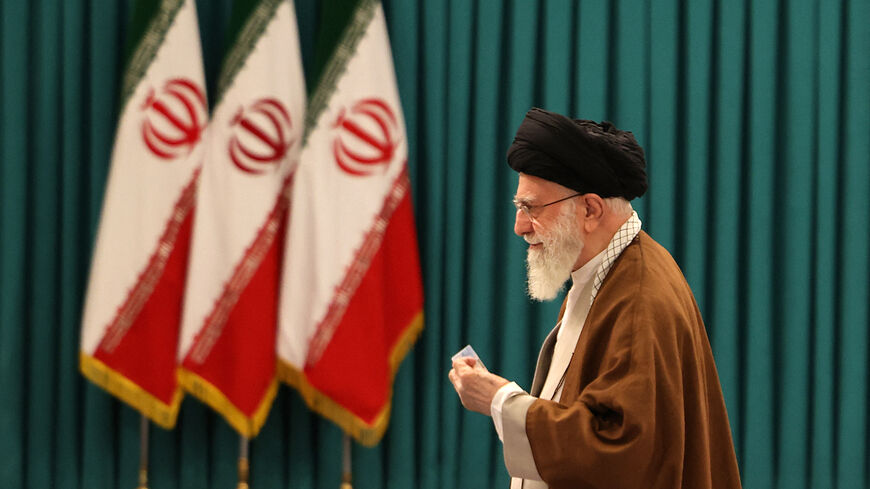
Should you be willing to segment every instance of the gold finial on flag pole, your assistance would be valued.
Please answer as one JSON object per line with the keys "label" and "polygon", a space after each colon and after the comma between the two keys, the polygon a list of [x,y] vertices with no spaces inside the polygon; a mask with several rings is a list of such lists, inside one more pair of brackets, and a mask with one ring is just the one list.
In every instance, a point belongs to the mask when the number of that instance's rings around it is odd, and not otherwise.
{"label": "gold finial on flag pole", "polygon": [[346,433],[344,433],[343,440],[343,466],[342,481],[339,489],[352,489],[352,475],[351,452],[351,441],[350,436]]}
{"label": "gold finial on flag pole", "polygon": [[140,422],[140,463],[137,489],[148,489],[147,485],[148,479],[148,473],[147,469],[148,465],[148,448],[149,422],[145,415],[141,415]]}
{"label": "gold finial on flag pole", "polygon": [[238,461],[238,480],[237,489],[249,489],[249,483],[248,485],[249,475],[248,444],[248,438],[240,434],[240,453]]}

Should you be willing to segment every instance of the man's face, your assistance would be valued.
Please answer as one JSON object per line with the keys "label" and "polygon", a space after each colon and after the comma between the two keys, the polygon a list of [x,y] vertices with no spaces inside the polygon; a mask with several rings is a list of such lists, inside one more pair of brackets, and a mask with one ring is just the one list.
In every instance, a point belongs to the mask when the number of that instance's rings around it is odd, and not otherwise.
{"label": "man's face", "polygon": [[[545,207],[534,209],[531,218],[521,211],[517,211],[515,225],[515,233],[523,237],[529,245],[527,257],[528,293],[532,298],[540,301],[554,299],[567,281],[584,246],[583,235],[577,219],[577,200],[570,198],[564,201]],[[531,207],[548,203],[576,194],[573,190],[537,177],[521,174],[516,196],[517,202]]]}

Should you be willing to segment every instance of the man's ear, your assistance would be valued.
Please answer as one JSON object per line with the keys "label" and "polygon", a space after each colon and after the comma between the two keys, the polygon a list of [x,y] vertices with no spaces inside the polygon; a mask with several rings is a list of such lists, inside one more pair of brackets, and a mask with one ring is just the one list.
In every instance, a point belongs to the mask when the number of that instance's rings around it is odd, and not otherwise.
{"label": "man's ear", "polygon": [[583,226],[586,233],[590,233],[599,227],[603,221],[605,210],[605,202],[599,195],[592,193],[587,193],[581,197],[585,206],[585,213],[583,216]]}

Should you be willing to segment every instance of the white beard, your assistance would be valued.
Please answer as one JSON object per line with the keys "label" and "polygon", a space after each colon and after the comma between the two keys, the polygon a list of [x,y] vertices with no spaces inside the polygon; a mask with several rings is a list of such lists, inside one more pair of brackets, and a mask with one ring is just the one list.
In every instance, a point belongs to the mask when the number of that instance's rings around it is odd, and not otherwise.
{"label": "white beard", "polygon": [[560,214],[549,233],[545,234],[541,233],[524,235],[524,239],[531,244],[542,243],[542,249],[535,249],[529,248],[527,252],[527,284],[530,297],[539,301],[545,301],[554,299],[562,289],[571,275],[574,265],[584,246],[584,241],[574,220],[572,206],[566,206],[565,210]]}

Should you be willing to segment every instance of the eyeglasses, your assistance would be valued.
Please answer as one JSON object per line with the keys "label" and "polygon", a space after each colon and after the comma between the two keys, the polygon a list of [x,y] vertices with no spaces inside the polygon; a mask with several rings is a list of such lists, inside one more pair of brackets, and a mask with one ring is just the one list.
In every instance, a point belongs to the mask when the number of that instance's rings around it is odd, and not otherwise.
{"label": "eyeglasses", "polygon": [[572,198],[583,195],[582,193],[577,193],[545,204],[537,205],[529,205],[514,198],[513,203],[517,210],[518,211],[522,211],[532,222],[537,222],[534,214],[538,214],[538,210],[548,206],[553,205]]}

